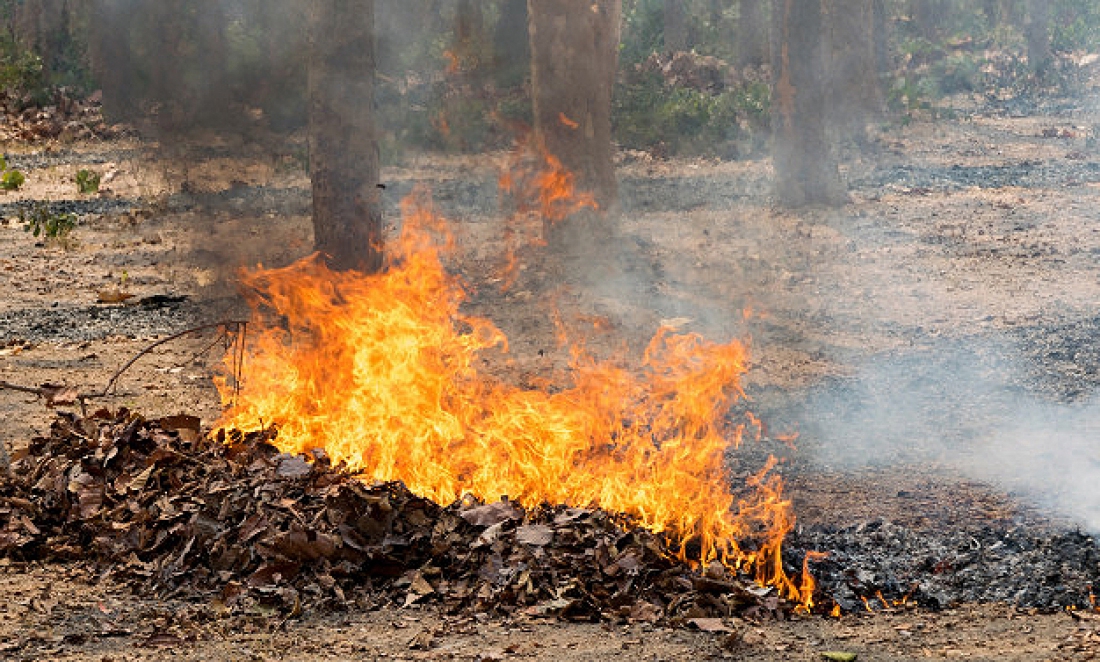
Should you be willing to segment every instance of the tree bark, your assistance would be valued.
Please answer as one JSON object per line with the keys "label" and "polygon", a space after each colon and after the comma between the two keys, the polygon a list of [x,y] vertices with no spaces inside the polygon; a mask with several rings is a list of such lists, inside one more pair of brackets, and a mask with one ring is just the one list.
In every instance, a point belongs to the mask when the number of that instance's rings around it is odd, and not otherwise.
{"label": "tree bark", "polygon": [[498,72],[498,78],[505,86],[515,86],[522,82],[530,70],[530,41],[528,31],[528,23],[527,0],[504,0],[501,7],[501,14],[495,27],[493,36],[495,65]]}
{"label": "tree bark", "polygon": [[45,69],[50,72],[56,65],[58,57],[72,37],[69,26],[70,10],[68,0],[28,0],[14,4],[14,20],[18,40],[26,47],[39,56]]}
{"label": "tree bark", "polygon": [[536,141],[575,175],[578,190],[591,192],[603,210],[617,205],[617,184],[613,167],[610,115],[620,33],[621,0],[528,0],[532,63],[532,93]]}
{"label": "tree bark", "polygon": [[929,41],[936,41],[943,25],[949,22],[949,15],[951,11],[951,3],[947,0],[909,0],[909,13],[919,35]]}
{"label": "tree bark", "polygon": [[1049,69],[1053,59],[1050,40],[1050,15],[1049,0],[1028,0],[1027,7],[1027,16],[1025,28],[1028,48],[1028,55],[1029,67],[1032,73],[1040,76],[1046,73]]}
{"label": "tree bark", "polygon": [[379,185],[379,162],[378,139],[374,119],[374,0],[314,0],[310,5],[309,85],[310,157],[315,248],[325,256],[329,266],[338,269],[354,269],[369,273],[380,271],[383,265],[382,209]]}
{"label": "tree bark", "polygon": [[686,18],[683,4],[685,0],[663,0],[663,39],[665,50],[669,52],[677,52],[689,50],[688,37]]}
{"label": "tree bark", "polygon": [[777,197],[782,204],[793,207],[818,204],[841,204],[847,198],[839,177],[837,163],[826,139],[825,115],[822,111],[826,104],[825,81],[822,53],[823,28],[821,0],[777,0],[773,10],[773,25],[775,29],[773,60],[775,73],[773,85],[774,161]]}
{"label": "tree bark", "polygon": [[739,66],[760,66],[769,62],[770,50],[766,0],[740,0],[738,21],[736,31],[736,38],[738,62]]}
{"label": "tree bark", "polygon": [[891,22],[887,14],[885,0],[872,0],[873,45],[875,61],[875,69],[879,79],[879,90],[882,91],[882,82],[885,77],[892,72],[892,60],[889,45],[889,31]]}
{"label": "tree bark", "polygon": [[873,0],[823,0],[822,6],[826,9],[828,79],[827,102],[829,122],[839,140],[856,142],[861,145],[866,142],[866,124],[869,118],[876,117],[882,113],[883,100],[878,81],[875,52]]}
{"label": "tree bark", "polygon": [[89,48],[92,69],[102,92],[103,116],[112,121],[127,121],[135,119],[138,115],[136,87],[132,82],[135,71],[129,42],[122,32],[129,26],[128,19],[136,8],[137,0],[95,0],[90,16],[90,41]]}

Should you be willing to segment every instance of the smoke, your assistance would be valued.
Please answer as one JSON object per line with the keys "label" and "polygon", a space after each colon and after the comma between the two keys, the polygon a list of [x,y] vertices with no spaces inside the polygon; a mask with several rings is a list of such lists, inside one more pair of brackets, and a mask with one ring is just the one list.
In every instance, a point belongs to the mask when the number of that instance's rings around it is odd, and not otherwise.
{"label": "smoke", "polygon": [[971,337],[923,343],[922,347],[873,355],[860,362],[851,376],[832,378],[810,389],[792,411],[801,433],[802,447],[812,458],[812,462],[831,469],[861,469],[888,466],[909,466],[954,481],[960,473],[1012,493],[1076,521],[1091,531],[1100,531],[1100,421],[1100,398],[1057,383],[1063,378],[1036,365],[1046,358],[1027,351],[1035,330],[1028,330],[1012,338]]}

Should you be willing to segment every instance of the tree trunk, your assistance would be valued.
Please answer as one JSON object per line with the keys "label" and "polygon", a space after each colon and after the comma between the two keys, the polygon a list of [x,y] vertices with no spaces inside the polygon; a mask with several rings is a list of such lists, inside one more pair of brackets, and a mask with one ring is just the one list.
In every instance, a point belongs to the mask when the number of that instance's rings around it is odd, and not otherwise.
{"label": "tree trunk", "polygon": [[375,69],[373,0],[314,0],[310,4],[309,86],[310,158],[315,246],[333,268],[377,272],[382,268],[382,209],[379,185],[379,151],[374,121],[373,90]]}
{"label": "tree trunk", "polygon": [[773,87],[773,109],[774,139],[773,158],[776,175],[776,194],[781,203],[793,207],[816,204],[840,204],[846,197],[839,176],[836,160],[826,140],[825,115],[822,111],[826,103],[824,67],[822,56],[823,27],[821,0],[777,0],[773,9],[774,42],[773,65],[775,72]]}
{"label": "tree trunk", "polygon": [[665,51],[676,52],[685,51],[689,49],[686,18],[683,4],[685,0],[663,0],[663,38]]}
{"label": "tree trunk", "polygon": [[620,32],[621,0],[528,0],[532,62],[532,92],[536,141],[575,175],[578,189],[593,193],[601,208],[606,209],[617,205],[617,184],[613,167],[610,114]]}
{"label": "tree trunk", "polygon": [[936,41],[943,24],[947,22],[950,8],[948,2],[944,0],[909,0],[909,10],[910,18],[914,24],[919,35],[929,41]]}
{"label": "tree trunk", "polygon": [[827,103],[829,121],[839,140],[856,142],[861,145],[866,142],[866,124],[868,119],[881,114],[883,101],[878,81],[875,53],[873,0],[824,0],[822,6],[826,9],[827,35],[828,98]]}
{"label": "tree trunk", "polygon": [[515,86],[521,83],[530,70],[530,43],[528,28],[527,0],[503,0],[501,13],[494,31],[493,39],[494,45],[494,63],[498,72],[498,79],[505,86]]}
{"label": "tree trunk", "polygon": [[138,116],[136,89],[132,82],[135,70],[131,57],[130,45],[125,33],[129,25],[127,20],[136,8],[137,0],[95,0],[90,16],[90,56],[92,69],[102,92],[103,115],[110,121],[131,121]]}
{"label": "tree trunk", "polygon": [[67,0],[26,0],[14,5],[14,23],[16,27],[17,37],[21,44],[39,56],[46,71],[52,71],[57,64],[57,59],[71,39],[69,28],[69,4]]}
{"label": "tree trunk", "polygon": [[1027,18],[1025,27],[1027,42],[1029,67],[1032,73],[1041,76],[1047,72],[1052,62],[1052,57],[1050,38],[1050,15],[1049,0],[1028,0],[1027,7]]}
{"label": "tree trunk", "polygon": [[889,44],[889,31],[891,23],[887,15],[885,0],[872,0],[873,45],[875,61],[875,70],[879,78],[879,90],[882,91],[882,83],[892,71],[893,67]]}
{"label": "tree trunk", "polygon": [[760,66],[769,62],[769,55],[770,47],[768,41],[769,36],[766,0],[740,0],[737,28],[737,48],[738,62],[740,66]]}

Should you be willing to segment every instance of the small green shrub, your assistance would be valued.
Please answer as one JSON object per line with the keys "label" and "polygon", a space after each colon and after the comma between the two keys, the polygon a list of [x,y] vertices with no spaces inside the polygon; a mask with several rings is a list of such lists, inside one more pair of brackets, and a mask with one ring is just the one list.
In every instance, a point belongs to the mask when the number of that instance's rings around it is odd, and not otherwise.
{"label": "small green shrub", "polygon": [[982,87],[982,81],[981,62],[973,55],[964,53],[948,55],[932,65],[930,74],[942,94],[952,94],[960,92],[970,92],[978,90]]}
{"label": "small green shrub", "polygon": [[46,205],[37,205],[29,211],[20,210],[20,219],[23,223],[25,231],[32,232],[35,237],[43,236],[48,239],[63,239],[76,227],[77,217],[71,213],[51,213]]}
{"label": "small green shrub", "polygon": [[85,169],[81,169],[76,174],[75,179],[79,192],[83,194],[89,194],[98,192],[101,181],[101,176],[97,172]]}
{"label": "small green shrub", "polygon": [[770,114],[770,93],[766,82],[750,82],[718,92],[703,91],[684,87],[669,87],[655,74],[649,74],[622,85],[616,91],[612,114],[615,139],[625,147],[637,149],[658,149],[666,154],[736,156],[741,143],[758,138],[766,133]]}
{"label": "small green shrub", "polygon": [[43,236],[47,239],[58,240],[64,240],[76,226],[77,218],[73,213],[52,213],[46,204],[39,203],[28,209],[20,209],[19,218],[27,232],[32,232],[35,237]]}
{"label": "small green shrub", "polygon": [[12,169],[4,171],[0,178],[0,188],[10,191],[19,189],[25,182],[25,177],[19,170]]}

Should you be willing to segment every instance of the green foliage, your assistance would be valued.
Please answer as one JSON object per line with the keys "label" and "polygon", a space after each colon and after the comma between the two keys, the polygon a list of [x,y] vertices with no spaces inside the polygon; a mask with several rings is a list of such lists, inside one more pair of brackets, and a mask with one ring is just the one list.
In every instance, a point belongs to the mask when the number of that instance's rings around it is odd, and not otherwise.
{"label": "green foliage", "polygon": [[1100,6],[1095,2],[1087,0],[1061,0],[1052,3],[1053,26],[1051,44],[1054,51],[1080,51],[1095,52],[1100,49]]}
{"label": "green foliage", "polygon": [[11,191],[19,189],[25,182],[25,176],[19,170],[13,169],[6,169],[0,177],[0,189]]}
{"label": "green foliage", "polygon": [[615,139],[623,146],[636,149],[654,149],[667,154],[707,154],[728,157],[737,155],[746,141],[756,143],[766,131],[769,119],[770,95],[767,84],[761,82],[747,83],[715,93],[680,87],[669,87],[657,74],[647,74],[632,82],[620,85],[616,90],[612,116]]}
{"label": "green foliage", "polygon": [[98,192],[101,181],[101,176],[97,172],[86,169],[81,169],[75,174],[75,179],[79,192],[83,194],[89,194]]}
{"label": "green foliage", "polygon": [[46,75],[41,58],[32,52],[20,48],[12,37],[0,40],[0,86],[3,90],[22,96],[26,95],[36,97],[43,95],[47,87],[46,80]]}
{"label": "green foliage", "polygon": [[[47,105],[56,89],[62,86],[81,94],[90,91],[94,86],[87,54],[87,15],[90,10],[90,3],[84,3],[78,8],[76,4],[51,11],[42,6],[32,8],[27,0],[0,0],[0,91],[15,97],[25,105]],[[20,12],[31,12],[32,20],[18,19]],[[36,19],[32,16],[35,10],[43,13]]]}
{"label": "green foliage", "polygon": [[32,232],[35,237],[43,236],[47,239],[56,240],[64,240],[77,225],[77,217],[71,213],[52,213],[47,205],[43,203],[37,203],[31,209],[20,208],[19,219],[23,223],[25,231]]}
{"label": "green foliage", "polygon": [[982,81],[981,60],[972,54],[963,52],[952,54],[934,63],[930,68],[929,74],[941,94],[952,94],[960,92],[973,92],[981,89],[983,85]]}
{"label": "green foliage", "polygon": [[630,66],[642,62],[653,53],[663,51],[663,27],[662,0],[624,0],[622,10],[623,14],[622,43],[620,51],[620,66]]}

